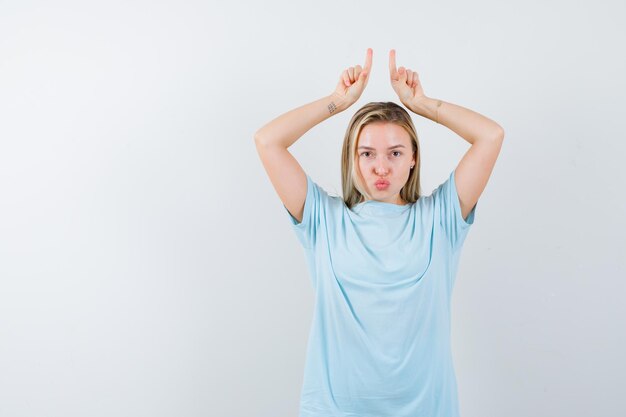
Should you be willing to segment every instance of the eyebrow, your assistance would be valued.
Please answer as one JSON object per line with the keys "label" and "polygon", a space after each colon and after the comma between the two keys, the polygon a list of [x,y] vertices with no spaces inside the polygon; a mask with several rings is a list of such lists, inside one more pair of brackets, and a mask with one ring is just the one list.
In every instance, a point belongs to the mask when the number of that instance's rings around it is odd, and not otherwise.
{"label": "eyebrow", "polygon": [[[398,145],[392,146],[388,148],[390,150],[396,148],[401,148],[399,147],[405,148],[405,146],[400,144]],[[375,150],[375,148],[366,146],[359,146],[358,149],[364,149]]]}

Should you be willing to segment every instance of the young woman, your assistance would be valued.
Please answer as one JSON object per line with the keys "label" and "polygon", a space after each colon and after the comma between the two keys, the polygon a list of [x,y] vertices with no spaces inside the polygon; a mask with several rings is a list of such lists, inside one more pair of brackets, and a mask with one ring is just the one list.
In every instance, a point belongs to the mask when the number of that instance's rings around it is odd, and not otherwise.
{"label": "young woman", "polygon": [[265,169],[282,202],[296,234],[306,251],[310,276],[316,295],[314,317],[310,331],[300,405],[300,417],[400,417],[405,416],[454,417],[459,415],[457,388],[450,343],[450,302],[462,246],[474,218],[477,202],[486,185],[500,151],[504,135],[502,127],[486,117],[460,106],[425,96],[417,73],[402,67],[396,70],[395,51],[390,50],[389,63],[391,85],[404,106],[415,113],[446,126],[472,145],[446,180],[428,196],[420,196],[420,150],[417,135],[409,113],[402,107],[392,102],[375,102],[364,105],[352,118],[345,135],[342,152],[343,198],[329,195],[305,173],[288,148],[309,129],[331,116],[347,109],[359,99],[368,81],[372,60],[372,50],[368,49],[364,68],[359,65],[344,70],[335,91],[328,96],[281,115],[258,130],[255,136],[256,147]]}

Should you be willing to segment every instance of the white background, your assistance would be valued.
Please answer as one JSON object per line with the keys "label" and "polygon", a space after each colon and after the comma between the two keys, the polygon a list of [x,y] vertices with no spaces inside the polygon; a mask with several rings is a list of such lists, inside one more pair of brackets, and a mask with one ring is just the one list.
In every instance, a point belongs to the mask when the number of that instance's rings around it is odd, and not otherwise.
{"label": "white background", "polygon": [[[488,185],[478,203],[474,225],[465,242],[453,298],[453,350],[463,417],[620,416],[626,407],[623,378],[626,373],[626,273],[624,136],[626,6],[618,0],[591,2],[552,1],[396,2],[223,2],[126,1],[88,2],[0,1],[0,416],[297,416],[306,345],[314,299],[303,252],[256,153],[252,134],[281,113],[331,94],[343,69],[363,63],[368,46],[374,51],[371,79],[359,103],[308,131],[290,150],[313,179],[331,194],[341,193],[340,150],[347,123],[358,107],[370,101],[399,101],[389,84],[388,52],[395,47],[398,64],[419,72],[425,94],[481,112],[505,128],[505,142]],[[447,128],[413,114],[422,150],[422,191],[428,194],[448,177],[470,145]]]}

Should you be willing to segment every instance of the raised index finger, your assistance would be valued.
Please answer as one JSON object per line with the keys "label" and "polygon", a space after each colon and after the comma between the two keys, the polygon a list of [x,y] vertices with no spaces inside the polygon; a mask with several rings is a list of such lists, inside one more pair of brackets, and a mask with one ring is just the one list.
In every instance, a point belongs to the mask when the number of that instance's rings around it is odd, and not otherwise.
{"label": "raised index finger", "polygon": [[364,70],[366,70],[369,75],[369,73],[371,68],[373,51],[372,50],[371,48],[368,48],[367,51],[365,63]]}
{"label": "raised index finger", "polygon": [[389,69],[391,77],[394,78],[397,76],[396,61],[395,53],[395,49],[391,49],[389,55]]}

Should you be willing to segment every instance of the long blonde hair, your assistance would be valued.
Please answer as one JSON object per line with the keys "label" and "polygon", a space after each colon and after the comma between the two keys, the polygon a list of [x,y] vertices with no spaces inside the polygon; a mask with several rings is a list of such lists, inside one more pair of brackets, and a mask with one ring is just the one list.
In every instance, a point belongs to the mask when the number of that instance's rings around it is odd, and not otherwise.
{"label": "long blonde hair", "polygon": [[420,156],[418,136],[409,113],[402,107],[392,102],[370,102],[359,109],[351,119],[345,134],[342,150],[342,177],[343,199],[349,209],[356,204],[372,198],[367,192],[363,184],[363,178],[359,171],[358,164],[357,141],[363,127],[369,124],[379,122],[390,122],[402,127],[409,134],[412,144],[412,151],[415,156],[416,164],[410,173],[407,181],[400,191],[400,196],[406,203],[414,203],[420,198]]}

